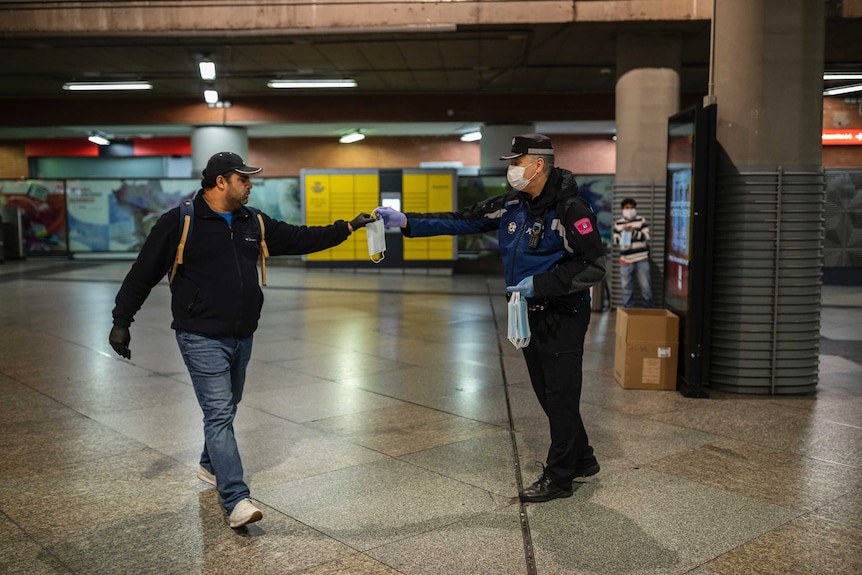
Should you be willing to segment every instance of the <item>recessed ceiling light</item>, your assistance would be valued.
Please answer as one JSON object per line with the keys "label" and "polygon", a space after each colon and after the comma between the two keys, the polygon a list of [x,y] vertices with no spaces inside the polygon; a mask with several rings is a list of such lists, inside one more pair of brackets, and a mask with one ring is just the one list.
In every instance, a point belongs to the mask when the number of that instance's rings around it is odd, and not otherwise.
{"label": "recessed ceiling light", "polygon": [[278,89],[319,88],[353,88],[357,86],[357,81],[350,79],[275,79],[268,82],[267,87]]}
{"label": "recessed ceiling light", "polygon": [[862,73],[840,72],[824,72],[823,77],[824,80],[862,80]]}
{"label": "recessed ceiling light", "polygon": [[93,134],[88,137],[88,140],[93,143],[101,146],[105,146],[110,144],[110,142],[107,138],[97,134]]}
{"label": "recessed ceiling light", "polygon": [[212,105],[217,103],[219,99],[219,96],[217,91],[213,89],[205,89],[203,93],[205,102]]}
{"label": "recessed ceiling light", "polygon": [[353,143],[364,139],[365,135],[358,130],[354,131],[344,135],[339,139],[339,143]]}
{"label": "recessed ceiling light", "polygon": [[152,83],[141,81],[132,81],[130,82],[68,82],[63,85],[63,90],[76,91],[106,91],[129,90],[148,90],[152,89]]}
{"label": "recessed ceiling light", "polygon": [[216,70],[215,63],[211,61],[207,60],[203,60],[199,62],[199,70],[201,79],[206,80],[216,80]]}
{"label": "recessed ceiling light", "polygon": [[852,85],[844,86],[833,88],[828,89],[823,92],[823,95],[831,96],[836,95],[849,93],[858,92],[862,91],[862,84],[856,84]]}

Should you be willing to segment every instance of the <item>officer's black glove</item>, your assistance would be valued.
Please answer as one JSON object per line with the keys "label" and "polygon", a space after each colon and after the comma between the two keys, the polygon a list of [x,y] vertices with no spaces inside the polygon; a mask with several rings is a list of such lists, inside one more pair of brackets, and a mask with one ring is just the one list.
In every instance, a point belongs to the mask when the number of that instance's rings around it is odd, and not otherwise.
{"label": "officer's black glove", "polygon": [[117,354],[128,359],[131,357],[129,348],[130,338],[130,333],[127,327],[114,326],[111,331],[109,337],[109,342],[111,346]]}
{"label": "officer's black glove", "polygon": [[364,227],[371,222],[375,221],[373,217],[369,214],[363,212],[358,215],[352,220],[349,222],[352,229],[354,231]]}

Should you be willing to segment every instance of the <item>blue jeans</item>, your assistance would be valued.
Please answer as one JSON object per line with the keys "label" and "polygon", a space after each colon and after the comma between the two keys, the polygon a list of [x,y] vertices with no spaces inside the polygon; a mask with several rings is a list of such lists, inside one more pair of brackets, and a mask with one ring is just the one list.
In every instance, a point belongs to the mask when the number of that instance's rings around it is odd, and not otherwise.
{"label": "blue jeans", "polygon": [[203,413],[205,443],[200,459],[200,465],[216,476],[221,504],[229,513],[240,500],[250,497],[249,489],[243,480],[243,469],[234,433],[233,423],[243,392],[247,367],[251,354],[253,337],[241,338],[211,338],[186,332],[176,332],[179,348],[190,375],[198,402]]}
{"label": "blue jeans", "polygon": [[653,308],[649,258],[629,264],[620,262],[620,275],[622,294],[622,305],[625,309],[633,307],[633,275],[637,277],[637,281],[639,286],[644,308]]}

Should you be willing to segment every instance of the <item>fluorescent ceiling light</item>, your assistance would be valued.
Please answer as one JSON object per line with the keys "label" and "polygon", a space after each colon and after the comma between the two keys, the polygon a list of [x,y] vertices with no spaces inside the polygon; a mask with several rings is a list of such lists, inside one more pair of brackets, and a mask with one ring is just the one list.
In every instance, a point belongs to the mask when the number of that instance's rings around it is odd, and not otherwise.
{"label": "fluorescent ceiling light", "polygon": [[862,80],[862,73],[833,72],[826,72],[822,75],[824,80]]}
{"label": "fluorescent ceiling light", "polygon": [[128,90],[147,90],[152,89],[152,83],[141,81],[134,81],[132,82],[68,82],[63,85],[63,90],[76,91],[105,91]]}
{"label": "fluorescent ceiling light", "polygon": [[460,139],[463,142],[470,142],[477,141],[481,140],[482,136],[481,131],[474,131],[476,132],[471,132],[463,134]]}
{"label": "fluorescent ceiling light", "polygon": [[106,138],[95,134],[88,137],[88,140],[93,143],[102,146],[109,145],[110,141]]}
{"label": "fluorescent ceiling light", "polygon": [[851,85],[833,88],[828,89],[823,92],[823,95],[831,96],[836,95],[857,92],[862,91],[862,84],[855,84]]}
{"label": "fluorescent ceiling light", "polygon": [[216,70],[215,63],[207,60],[199,61],[199,68],[201,79],[210,81],[216,79]]}
{"label": "fluorescent ceiling light", "polygon": [[213,89],[206,89],[203,94],[205,99],[206,103],[211,104],[215,104],[219,101],[219,96],[217,91]]}
{"label": "fluorescent ceiling light", "polygon": [[339,140],[340,143],[351,143],[359,141],[364,139],[365,135],[358,131],[356,131],[343,135]]}
{"label": "fluorescent ceiling light", "polygon": [[280,89],[285,88],[352,88],[357,86],[357,81],[350,79],[275,79],[268,82],[267,87]]}

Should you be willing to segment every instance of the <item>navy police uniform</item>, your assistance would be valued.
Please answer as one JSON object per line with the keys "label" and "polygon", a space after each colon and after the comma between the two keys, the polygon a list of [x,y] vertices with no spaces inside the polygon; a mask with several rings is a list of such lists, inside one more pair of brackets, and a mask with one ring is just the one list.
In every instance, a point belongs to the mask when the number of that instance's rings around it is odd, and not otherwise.
{"label": "navy police uniform", "polygon": [[551,440],[544,473],[559,487],[570,490],[573,478],[589,473],[584,471],[598,466],[579,412],[584,340],[590,320],[589,288],[603,280],[605,275],[605,248],[598,231],[596,218],[586,201],[579,197],[575,179],[570,172],[554,167],[541,193],[533,199],[527,194],[513,190],[456,212],[426,213],[406,213],[407,225],[401,232],[407,237],[474,234],[497,230],[507,286],[514,286],[527,277],[533,276],[535,296],[527,300],[532,341],[523,351],[534,391],[549,420]]}

